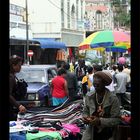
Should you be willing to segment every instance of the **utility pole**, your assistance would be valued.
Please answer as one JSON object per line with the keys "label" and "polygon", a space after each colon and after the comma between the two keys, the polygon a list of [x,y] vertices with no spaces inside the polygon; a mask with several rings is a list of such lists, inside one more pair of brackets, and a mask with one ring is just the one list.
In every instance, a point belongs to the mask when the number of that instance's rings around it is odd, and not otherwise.
{"label": "utility pole", "polygon": [[28,24],[28,5],[27,0],[25,0],[26,4],[25,2],[26,10],[26,61],[28,65],[29,63],[29,58],[28,54],[29,46],[29,40],[28,27],[29,27]]}

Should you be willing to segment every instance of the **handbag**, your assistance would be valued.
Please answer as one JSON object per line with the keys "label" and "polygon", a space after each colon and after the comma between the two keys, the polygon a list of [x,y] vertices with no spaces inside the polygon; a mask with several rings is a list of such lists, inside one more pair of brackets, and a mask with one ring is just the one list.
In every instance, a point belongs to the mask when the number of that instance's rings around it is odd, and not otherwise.
{"label": "handbag", "polygon": [[17,81],[16,82],[16,88],[14,96],[17,101],[20,101],[25,99],[27,94],[27,89],[28,85],[26,81],[23,79],[19,79],[16,77],[15,77]]}

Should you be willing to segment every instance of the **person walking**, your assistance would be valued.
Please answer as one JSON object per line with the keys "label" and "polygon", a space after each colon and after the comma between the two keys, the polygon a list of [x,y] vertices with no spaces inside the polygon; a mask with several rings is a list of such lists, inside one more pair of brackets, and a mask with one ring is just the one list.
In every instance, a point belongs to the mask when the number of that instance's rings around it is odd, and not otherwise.
{"label": "person walking", "polygon": [[70,66],[67,62],[64,67],[64,68],[66,71],[66,77],[64,78],[66,78],[69,95],[69,98],[73,99],[77,94],[78,90],[78,83],[77,78],[74,72],[70,72]]}
{"label": "person walking", "polygon": [[112,137],[115,131],[115,126],[119,124],[120,122],[120,110],[119,101],[116,95],[111,93],[105,86],[108,86],[112,81],[112,77],[110,73],[101,71],[99,71],[94,74],[94,81],[93,83],[95,90],[92,94],[86,94],[85,102],[83,110],[82,118],[84,123],[87,124],[86,130],[84,132],[82,138],[82,140],[107,140]]}
{"label": "person walking", "polygon": [[[18,103],[15,98],[15,94],[17,89],[16,82],[16,78],[15,74],[19,72],[20,72],[21,68],[22,63],[23,64],[22,60],[23,61],[21,57],[15,55],[11,57],[10,60],[10,72],[9,81],[10,89],[9,93],[10,92],[9,96],[10,102],[10,110],[9,115],[10,115],[9,117],[10,121],[17,120],[17,116],[18,110],[21,114],[22,113],[26,112],[26,108],[21,104]],[[16,107],[16,113],[14,108],[14,107]]]}
{"label": "person walking", "polygon": [[66,101],[69,96],[68,91],[67,81],[65,80],[66,74],[66,70],[64,69],[59,69],[58,72],[58,76],[56,76],[56,77],[52,79],[51,88],[50,86],[51,90],[52,98],[52,102],[53,106],[58,106],[62,104]]}
{"label": "person walking", "polygon": [[98,71],[102,71],[103,70],[102,65],[94,64],[93,67],[93,73],[97,72]]}
{"label": "person walking", "polygon": [[93,75],[94,75],[93,71],[93,67],[89,66],[88,65],[88,69],[87,67],[88,74],[83,77],[82,80],[82,90],[84,97],[88,91],[90,91],[94,90],[93,81]]}
{"label": "person walking", "polygon": [[85,60],[79,59],[78,62],[77,66],[75,68],[75,73],[77,77],[78,81],[82,81],[82,78],[86,75],[87,67],[85,64]]}
{"label": "person walking", "polygon": [[129,69],[127,63],[126,65],[125,63],[124,68],[122,72],[126,73],[128,76],[128,81],[126,82],[130,82],[131,81],[131,77],[130,76],[131,70]]}
{"label": "person walking", "polygon": [[129,80],[129,76],[125,73],[123,71],[123,65],[118,65],[118,71],[119,71],[115,76],[117,85],[116,88],[116,94],[120,102],[120,106],[124,105],[124,100],[125,102],[124,97],[125,99],[126,86]]}

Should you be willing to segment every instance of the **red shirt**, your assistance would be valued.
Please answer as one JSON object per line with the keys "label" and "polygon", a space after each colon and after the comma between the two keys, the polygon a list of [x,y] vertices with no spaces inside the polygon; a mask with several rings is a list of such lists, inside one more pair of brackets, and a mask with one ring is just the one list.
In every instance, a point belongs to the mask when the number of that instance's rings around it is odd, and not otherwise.
{"label": "red shirt", "polygon": [[67,96],[67,94],[66,94],[64,86],[65,80],[62,76],[59,76],[55,77],[52,81],[53,89],[52,93],[52,97],[59,98],[63,98]]}

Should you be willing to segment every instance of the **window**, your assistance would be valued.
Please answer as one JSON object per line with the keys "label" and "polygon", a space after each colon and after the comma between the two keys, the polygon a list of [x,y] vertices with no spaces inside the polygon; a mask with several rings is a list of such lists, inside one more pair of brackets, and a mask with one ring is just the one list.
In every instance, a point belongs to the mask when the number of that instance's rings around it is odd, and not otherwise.
{"label": "window", "polygon": [[20,15],[21,17],[24,10],[24,8],[23,7],[12,4],[10,4],[10,13],[13,14]]}
{"label": "window", "polygon": [[21,29],[26,29],[26,24],[18,23],[18,27]]}
{"label": "window", "polygon": [[63,29],[64,26],[64,0],[61,0],[61,25]]}
{"label": "window", "polygon": [[72,28],[75,29],[75,7],[73,3],[71,10],[71,14],[72,22]]}
{"label": "window", "polygon": [[17,23],[13,22],[10,22],[10,28],[16,28],[17,27]]}
{"label": "window", "polygon": [[[20,23],[18,23],[18,28],[22,29],[26,29],[26,24]],[[31,29],[31,27],[32,26],[28,25],[28,29]]]}
{"label": "window", "polygon": [[83,1],[81,1],[81,20],[83,20]]}
{"label": "window", "polygon": [[76,18],[78,21],[78,10],[79,12],[78,5],[78,0],[76,0]]}
{"label": "window", "polygon": [[24,69],[21,69],[20,73],[17,74],[17,76],[19,79],[23,79],[27,82],[32,82],[30,83],[37,82],[43,83],[47,82],[47,80],[45,76],[45,71],[41,69],[35,69],[29,68],[31,69],[27,68],[22,68]]}
{"label": "window", "polygon": [[70,0],[68,0],[67,3],[67,25],[69,29],[70,27]]}
{"label": "window", "polygon": [[97,12],[96,10],[96,27],[97,29],[101,29],[102,27],[102,12],[98,10]]}

